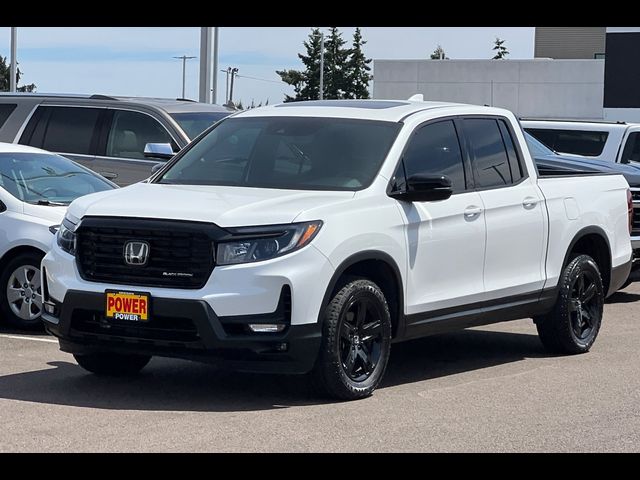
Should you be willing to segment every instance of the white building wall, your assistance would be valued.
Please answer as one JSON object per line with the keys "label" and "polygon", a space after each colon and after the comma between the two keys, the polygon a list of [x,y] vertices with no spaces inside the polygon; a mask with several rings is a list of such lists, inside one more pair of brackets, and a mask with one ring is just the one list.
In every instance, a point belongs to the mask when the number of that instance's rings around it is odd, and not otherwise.
{"label": "white building wall", "polygon": [[519,116],[533,117],[599,119],[603,117],[604,60],[560,60],[534,59],[530,60],[374,60],[373,98],[406,99],[417,93],[424,95],[425,100],[444,101],[477,104],[485,104],[509,109]]}

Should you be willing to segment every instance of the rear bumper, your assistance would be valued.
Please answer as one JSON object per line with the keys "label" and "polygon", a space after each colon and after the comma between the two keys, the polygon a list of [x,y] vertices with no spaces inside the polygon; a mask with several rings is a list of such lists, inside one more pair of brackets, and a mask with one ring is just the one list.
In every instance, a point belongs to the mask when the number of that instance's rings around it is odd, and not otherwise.
{"label": "rear bumper", "polygon": [[187,359],[211,363],[241,371],[302,374],[309,371],[313,366],[320,347],[321,333],[319,324],[288,325],[282,333],[253,333],[245,331],[244,324],[253,323],[269,323],[271,315],[274,322],[283,320],[278,308],[273,314],[249,315],[239,318],[218,317],[206,301],[163,298],[152,298],[150,323],[130,322],[107,322],[104,318],[104,294],[69,290],[62,303],[55,303],[55,314],[43,313],[42,317],[47,331],[58,338],[61,350],[75,354],[84,354],[102,352],[131,353]]}

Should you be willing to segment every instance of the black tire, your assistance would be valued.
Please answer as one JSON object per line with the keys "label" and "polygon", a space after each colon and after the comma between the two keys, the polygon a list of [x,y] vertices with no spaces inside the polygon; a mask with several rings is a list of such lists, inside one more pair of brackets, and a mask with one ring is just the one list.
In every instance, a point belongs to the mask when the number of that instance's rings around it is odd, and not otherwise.
{"label": "black tire", "polygon": [[371,280],[355,278],[350,280],[332,297],[323,314],[323,335],[321,347],[312,375],[314,382],[319,393],[336,399],[353,400],[370,396],[381,381],[389,358],[392,326],[388,304],[382,290]]}
{"label": "black tire", "polygon": [[149,362],[152,356],[144,355],[107,353],[93,353],[95,354],[77,355],[74,354],[74,358],[81,367],[88,371],[101,376],[124,376],[136,374],[144,368]]}
{"label": "black tire", "polygon": [[537,318],[536,324],[539,336],[546,350],[552,353],[565,354],[578,354],[588,352],[596,339],[602,322],[604,299],[604,290],[600,273],[597,264],[589,255],[579,255],[570,261],[563,271],[559,281],[559,291],[556,303],[552,311],[546,315]]}
{"label": "black tire", "polygon": [[[40,281],[40,265],[44,254],[34,251],[17,255],[8,262],[0,273],[0,305],[1,319],[15,328],[29,330],[42,329],[42,324],[40,316],[42,308],[42,301]],[[21,271],[27,268],[31,278],[26,278],[27,287],[23,289],[23,285],[17,285],[17,279],[14,275],[16,271]],[[36,315],[31,318],[20,317],[14,310],[19,309],[24,305],[27,312],[26,316]],[[20,294],[22,298],[8,297],[12,294]]]}

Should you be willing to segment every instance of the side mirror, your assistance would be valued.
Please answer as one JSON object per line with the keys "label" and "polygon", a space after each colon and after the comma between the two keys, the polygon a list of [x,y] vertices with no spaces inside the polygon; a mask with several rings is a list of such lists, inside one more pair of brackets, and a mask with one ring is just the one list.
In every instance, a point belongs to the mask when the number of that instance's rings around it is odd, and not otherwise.
{"label": "side mirror", "polygon": [[169,159],[173,157],[174,153],[170,143],[146,143],[144,150],[144,156],[147,157],[165,159]]}
{"label": "side mirror", "polygon": [[164,165],[163,163],[157,163],[152,167],[151,171],[153,175],[154,174],[161,169]]}
{"label": "side mirror", "polygon": [[413,202],[435,201],[448,199],[453,193],[451,181],[449,177],[442,175],[420,174],[414,174],[406,180],[406,188],[402,191],[391,192],[389,195],[393,198],[404,201]]}

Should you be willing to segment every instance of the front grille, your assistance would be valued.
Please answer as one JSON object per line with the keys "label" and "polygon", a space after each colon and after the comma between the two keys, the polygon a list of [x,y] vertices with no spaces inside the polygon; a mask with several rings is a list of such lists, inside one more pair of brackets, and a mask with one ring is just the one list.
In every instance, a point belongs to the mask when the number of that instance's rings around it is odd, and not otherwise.
{"label": "front grille", "polygon": [[633,190],[632,188],[631,192],[634,203],[640,201],[640,190]]}
{"label": "front grille", "polygon": [[117,321],[112,319],[106,320],[102,313],[82,309],[74,310],[71,321],[71,333],[92,334],[113,337],[117,337],[178,342],[195,342],[201,340],[197,330],[192,320],[188,318],[180,318],[155,316],[148,322]]}
{"label": "front grille", "polygon": [[[171,287],[176,288],[201,288],[207,281],[214,267],[213,241],[223,235],[223,230],[214,225],[194,222],[166,221],[126,218],[90,217],[83,220],[77,232],[77,262],[80,274],[85,280],[130,285]],[[126,264],[124,258],[124,246],[127,241],[141,241],[149,243],[149,256],[147,264],[143,266]]]}
{"label": "front grille", "polygon": [[634,190],[636,189],[631,189],[631,191],[633,202],[633,222],[632,227],[631,236],[640,236],[640,189]]}

